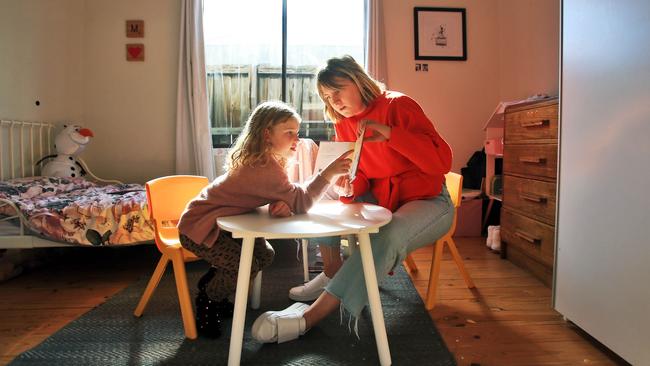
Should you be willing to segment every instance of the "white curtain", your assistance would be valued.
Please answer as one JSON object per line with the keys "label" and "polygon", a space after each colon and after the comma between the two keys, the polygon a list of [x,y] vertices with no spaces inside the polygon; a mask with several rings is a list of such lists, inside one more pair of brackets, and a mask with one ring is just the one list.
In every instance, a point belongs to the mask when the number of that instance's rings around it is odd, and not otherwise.
{"label": "white curtain", "polygon": [[366,12],[365,16],[366,34],[366,43],[365,50],[366,64],[367,70],[373,78],[383,83],[388,87],[388,78],[386,64],[386,52],[384,32],[384,26],[382,4],[382,0],[366,0]]}
{"label": "white curtain", "polygon": [[203,27],[203,0],[182,0],[182,5],[180,28],[179,67],[177,97],[176,139],[176,174],[192,174],[205,176],[212,180],[216,177],[214,159],[212,151],[212,142],[211,131],[208,120],[208,108]]}

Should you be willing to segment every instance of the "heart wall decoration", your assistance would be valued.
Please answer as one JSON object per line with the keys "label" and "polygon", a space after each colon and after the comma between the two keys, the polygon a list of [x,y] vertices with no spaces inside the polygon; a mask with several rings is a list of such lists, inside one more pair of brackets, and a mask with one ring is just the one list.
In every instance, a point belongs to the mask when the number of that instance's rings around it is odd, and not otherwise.
{"label": "heart wall decoration", "polygon": [[126,57],[127,61],[144,61],[144,44],[127,44],[126,47]]}

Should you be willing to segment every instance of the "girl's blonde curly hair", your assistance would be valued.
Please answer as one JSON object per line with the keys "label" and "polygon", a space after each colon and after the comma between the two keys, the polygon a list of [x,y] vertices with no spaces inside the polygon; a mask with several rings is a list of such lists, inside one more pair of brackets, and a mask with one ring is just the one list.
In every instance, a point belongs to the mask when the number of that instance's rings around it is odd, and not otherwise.
{"label": "girl's blonde curly hair", "polygon": [[[239,168],[243,166],[258,165],[265,165],[272,156],[270,153],[271,147],[267,142],[265,136],[265,131],[270,130],[274,126],[284,122],[293,117],[300,123],[301,119],[297,112],[290,106],[285,103],[278,101],[268,101],[259,104],[251,114],[238,138],[230,151],[225,168],[230,173],[234,172]],[[279,161],[282,166],[286,165],[285,159],[281,158]]]}

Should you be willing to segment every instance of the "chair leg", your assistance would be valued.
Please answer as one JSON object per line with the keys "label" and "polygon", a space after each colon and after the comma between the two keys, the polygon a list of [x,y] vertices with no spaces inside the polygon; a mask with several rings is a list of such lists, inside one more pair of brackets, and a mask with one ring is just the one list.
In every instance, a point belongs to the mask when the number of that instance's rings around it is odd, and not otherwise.
{"label": "chair leg", "polygon": [[355,251],[359,249],[358,245],[357,244],[357,237],[355,234],[351,234],[347,236],[348,247],[349,249],[349,254],[352,255]]}
{"label": "chair leg", "polygon": [[413,273],[417,273],[418,271],[418,269],[416,264],[411,254],[408,254],[405,259],[404,263],[408,271],[412,272]]}
{"label": "chair leg", "polygon": [[425,305],[426,309],[429,310],[433,309],[436,301],[437,291],[437,287],[439,276],[444,245],[446,238],[443,238],[436,241],[432,261],[431,269],[428,286]]}
{"label": "chair leg", "polygon": [[140,317],[143,313],[158,285],[163,275],[167,265],[170,260],[166,254],[163,254],[160,259],[154,271],[134,312],[134,316]]}
{"label": "chair leg", "polygon": [[469,289],[474,288],[475,286],[464,265],[464,263],[459,253],[455,244],[454,240],[450,237],[448,240],[448,246],[459,271],[463,277],[466,284]]}
{"label": "chair leg", "polygon": [[486,211],[485,215],[484,213],[484,218],[482,222],[481,228],[483,231],[486,227],[489,217],[494,201],[494,199],[490,198],[489,201]]}
{"label": "chair leg", "polygon": [[302,249],[302,254],[303,266],[304,282],[308,282],[310,280],[309,275],[309,269],[308,248],[308,240],[306,239],[301,239]]}
{"label": "chair leg", "polygon": [[196,325],[188,286],[184,260],[182,250],[179,248],[173,251],[171,255],[173,266],[178,296],[186,337],[190,339],[197,339],[197,334]]}

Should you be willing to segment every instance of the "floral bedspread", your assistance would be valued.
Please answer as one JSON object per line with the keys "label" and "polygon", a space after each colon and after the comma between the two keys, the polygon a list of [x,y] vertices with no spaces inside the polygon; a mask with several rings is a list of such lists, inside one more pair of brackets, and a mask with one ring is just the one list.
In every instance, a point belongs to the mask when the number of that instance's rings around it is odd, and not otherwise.
{"label": "floral bedspread", "polygon": [[[153,240],[154,236],[153,224],[149,220],[144,187],[138,184],[121,184],[101,185],[79,178],[29,177],[0,182],[0,199],[5,199],[13,202],[27,219],[30,230],[52,240],[84,245],[109,245],[134,244]],[[0,215],[14,215],[14,209],[5,204],[0,210]]]}

